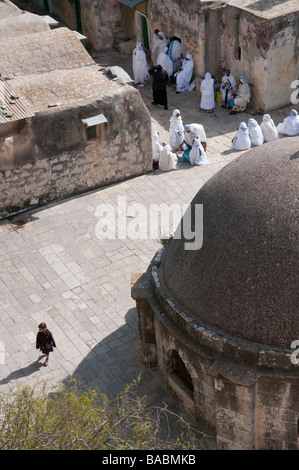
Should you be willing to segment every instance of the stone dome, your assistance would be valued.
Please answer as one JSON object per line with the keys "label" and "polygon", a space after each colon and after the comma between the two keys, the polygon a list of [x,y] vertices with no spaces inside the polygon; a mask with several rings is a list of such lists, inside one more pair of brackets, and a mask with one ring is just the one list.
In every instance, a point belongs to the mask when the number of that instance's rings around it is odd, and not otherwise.
{"label": "stone dome", "polygon": [[178,305],[191,317],[202,324],[241,339],[281,349],[289,349],[292,341],[299,340],[299,255],[298,218],[299,174],[299,137],[280,139],[250,150],[223,168],[202,187],[191,203],[191,209],[197,204],[203,204],[203,244],[200,250],[185,250],[186,239],[172,239],[165,245],[159,269],[159,277],[171,301]]}

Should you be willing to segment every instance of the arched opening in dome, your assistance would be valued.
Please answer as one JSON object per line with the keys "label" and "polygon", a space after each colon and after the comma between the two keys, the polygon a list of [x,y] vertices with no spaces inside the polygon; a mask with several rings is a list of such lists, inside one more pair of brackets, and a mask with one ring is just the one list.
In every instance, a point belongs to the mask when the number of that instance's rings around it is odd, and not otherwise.
{"label": "arched opening in dome", "polygon": [[193,399],[193,393],[194,389],[193,385],[192,378],[184,362],[176,350],[172,350],[169,355],[170,359],[170,375],[169,373],[171,379],[182,392],[187,394],[191,398]]}

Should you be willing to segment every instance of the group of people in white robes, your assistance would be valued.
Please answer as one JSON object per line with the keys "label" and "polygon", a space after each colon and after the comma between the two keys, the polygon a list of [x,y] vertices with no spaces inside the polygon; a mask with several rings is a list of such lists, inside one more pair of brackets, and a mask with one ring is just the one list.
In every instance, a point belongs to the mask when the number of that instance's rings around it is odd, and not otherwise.
{"label": "group of people in white robes", "polygon": [[205,131],[203,125],[196,123],[192,123],[184,126],[185,133],[184,136],[184,152],[182,156],[181,163],[189,162],[193,165],[203,165],[207,163],[206,148],[207,150],[207,139]]}
{"label": "group of people in white robes", "polygon": [[169,171],[176,168],[178,161],[177,153],[183,151],[181,161],[182,163],[189,162],[192,166],[195,165],[199,166],[207,163],[208,161],[206,154],[207,142],[207,137],[203,125],[195,123],[184,125],[179,108],[175,109],[170,119],[169,134],[169,144],[160,142],[159,134],[155,131],[152,134],[152,145],[154,168],[158,168],[164,171]]}
{"label": "group of people in white robes", "polygon": [[278,139],[280,134],[291,136],[299,135],[299,116],[296,110],[292,109],[289,116],[285,118],[283,122],[276,127],[274,122],[269,114],[265,114],[260,125],[258,123],[255,119],[251,118],[248,121],[248,127],[244,121],[240,124],[239,128],[234,137],[232,143],[232,147],[236,150],[246,150],[253,146],[257,146],[261,145],[265,142],[269,142]]}
{"label": "group of people in white robes", "polygon": [[178,160],[176,153],[172,152],[170,145],[165,143],[160,142],[160,138],[158,132],[154,131],[152,134],[152,148],[153,154],[154,168],[158,168],[163,171],[170,171],[176,169],[177,164]]}
{"label": "group of people in white robes", "polygon": [[253,146],[261,146],[264,142],[268,142],[276,139],[279,137],[277,129],[269,114],[265,114],[263,117],[263,121],[259,126],[258,122],[253,118],[248,119],[248,127],[244,121],[239,126],[239,128],[234,137],[232,143],[232,147],[236,150],[246,150]]}

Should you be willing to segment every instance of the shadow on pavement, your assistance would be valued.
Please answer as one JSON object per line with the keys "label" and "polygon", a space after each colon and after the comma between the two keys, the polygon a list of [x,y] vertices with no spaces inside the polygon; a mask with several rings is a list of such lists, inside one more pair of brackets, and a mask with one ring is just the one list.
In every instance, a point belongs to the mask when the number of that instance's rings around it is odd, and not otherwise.
{"label": "shadow on pavement", "polygon": [[[139,359],[139,342],[136,332],[136,325],[134,328],[134,333],[130,325],[137,323],[136,312],[136,308],[130,308],[125,317],[126,323],[102,341],[97,344],[78,366],[72,375],[72,379],[75,379],[79,388],[86,389],[90,388],[97,389],[108,396],[109,400],[115,398],[120,392],[124,391],[124,387],[133,382],[141,373],[141,379],[137,389],[138,396],[147,396],[148,405],[154,407],[162,407],[166,404],[169,411],[168,422],[166,427],[161,430],[166,433],[170,432],[170,438],[175,438],[181,429],[178,423],[178,417],[182,415],[193,427],[201,433],[199,436],[205,450],[206,449],[216,449],[214,437],[210,431],[201,427],[197,422],[190,421],[190,417],[186,415],[170,394],[166,391],[156,367],[145,369]],[[68,377],[63,383],[67,385],[71,377]],[[110,343],[112,348],[108,350]],[[203,433],[207,437],[202,437]]]}

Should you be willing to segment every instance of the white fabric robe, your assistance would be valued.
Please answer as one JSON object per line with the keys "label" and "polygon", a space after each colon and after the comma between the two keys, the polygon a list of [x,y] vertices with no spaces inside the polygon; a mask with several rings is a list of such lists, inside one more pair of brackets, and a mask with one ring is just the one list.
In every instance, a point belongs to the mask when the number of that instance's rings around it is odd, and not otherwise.
{"label": "white fabric robe", "polygon": [[163,32],[159,32],[159,35],[163,37],[163,39],[161,39],[158,37],[151,51],[152,55],[152,61],[154,66],[157,65],[157,60],[159,53],[165,49],[165,47],[169,47],[168,46],[169,41],[168,40],[165,36]]}
{"label": "white fabric robe", "polygon": [[133,52],[133,67],[134,83],[137,84],[139,83],[144,84],[145,80],[149,78],[148,69],[149,69],[147,61],[145,52],[140,44],[137,44],[137,45]]}
{"label": "white fabric robe", "polygon": [[235,99],[234,97],[234,105],[239,106],[246,106],[247,104],[250,100],[251,94],[249,86],[246,82],[244,82],[239,85],[238,93],[236,97]]}
{"label": "white fabric robe", "polygon": [[196,165],[198,166],[206,164],[208,160],[204,150],[199,140],[200,139],[194,139],[194,141],[191,149],[189,155],[191,165]]}
{"label": "white fabric robe", "polygon": [[183,47],[181,42],[177,40],[173,40],[170,44],[169,49],[169,56],[173,63],[173,73],[176,73],[180,67],[182,62]]}
{"label": "white fabric robe", "polygon": [[205,79],[202,81],[200,89],[201,91],[201,101],[200,105],[201,109],[207,110],[211,110],[215,108],[215,103],[214,84],[214,80],[209,72],[205,74]]}
{"label": "white fabric robe", "polygon": [[299,118],[298,114],[296,110],[291,110],[290,116],[284,119],[283,123],[278,124],[277,129],[280,134],[284,134],[290,136],[292,136],[299,135]]}
{"label": "white fabric robe", "polygon": [[[186,125],[184,128],[185,130],[185,139],[184,139],[187,144],[187,145],[192,146],[193,142],[193,140],[197,138],[198,139],[202,142],[207,142],[207,139],[205,131],[203,125],[195,123],[191,123],[193,124]],[[188,130],[190,130],[190,132],[186,132]]]}
{"label": "white fabric robe", "polygon": [[175,153],[171,152],[171,149],[169,145],[165,145],[162,150],[159,161],[159,168],[163,171],[170,171],[176,169],[177,161],[178,161],[177,156]]}
{"label": "white fabric robe", "polygon": [[250,148],[251,146],[251,142],[247,126],[245,122],[242,122],[239,127],[239,128],[234,137],[232,143],[232,148],[236,150],[246,150]]}
{"label": "white fabric robe", "polygon": [[157,162],[158,162],[162,151],[163,147],[159,140],[159,136],[157,132],[155,130],[152,134],[152,142],[153,160]]}
{"label": "white fabric robe", "polygon": [[181,112],[177,109],[173,111],[173,115],[170,119],[169,138],[169,144],[172,149],[174,149],[182,145],[183,144],[184,136],[184,127],[183,122],[181,116],[176,116]]}
{"label": "white fabric robe", "polygon": [[235,77],[231,74],[228,76],[225,74],[222,79],[221,85],[220,89],[222,94],[222,100],[224,103],[226,95],[226,90],[228,90],[227,103],[231,101],[233,93],[237,92],[236,91],[237,86]]}
{"label": "white fabric robe", "polygon": [[248,129],[251,142],[252,146],[258,146],[263,144],[264,142],[264,137],[261,129],[259,125],[255,119],[251,118],[250,118],[248,122]]}
{"label": "white fabric robe", "polygon": [[176,89],[178,92],[182,92],[188,90],[193,73],[194,65],[193,57],[188,60],[186,59],[183,60],[182,65],[182,71],[180,71],[176,77],[176,82],[177,86]]}
{"label": "white fabric robe", "polygon": [[278,138],[279,138],[278,130],[277,129],[274,123],[269,114],[265,114],[263,117],[263,121],[260,125],[264,138],[266,142],[272,141]]}
{"label": "white fabric robe", "polygon": [[165,47],[159,54],[157,58],[157,64],[160,64],[162,67],[167,73],[170,78],[173,73],[173,64],[168,54],[166,54],[166,51],[168,51],[168,47]]}

